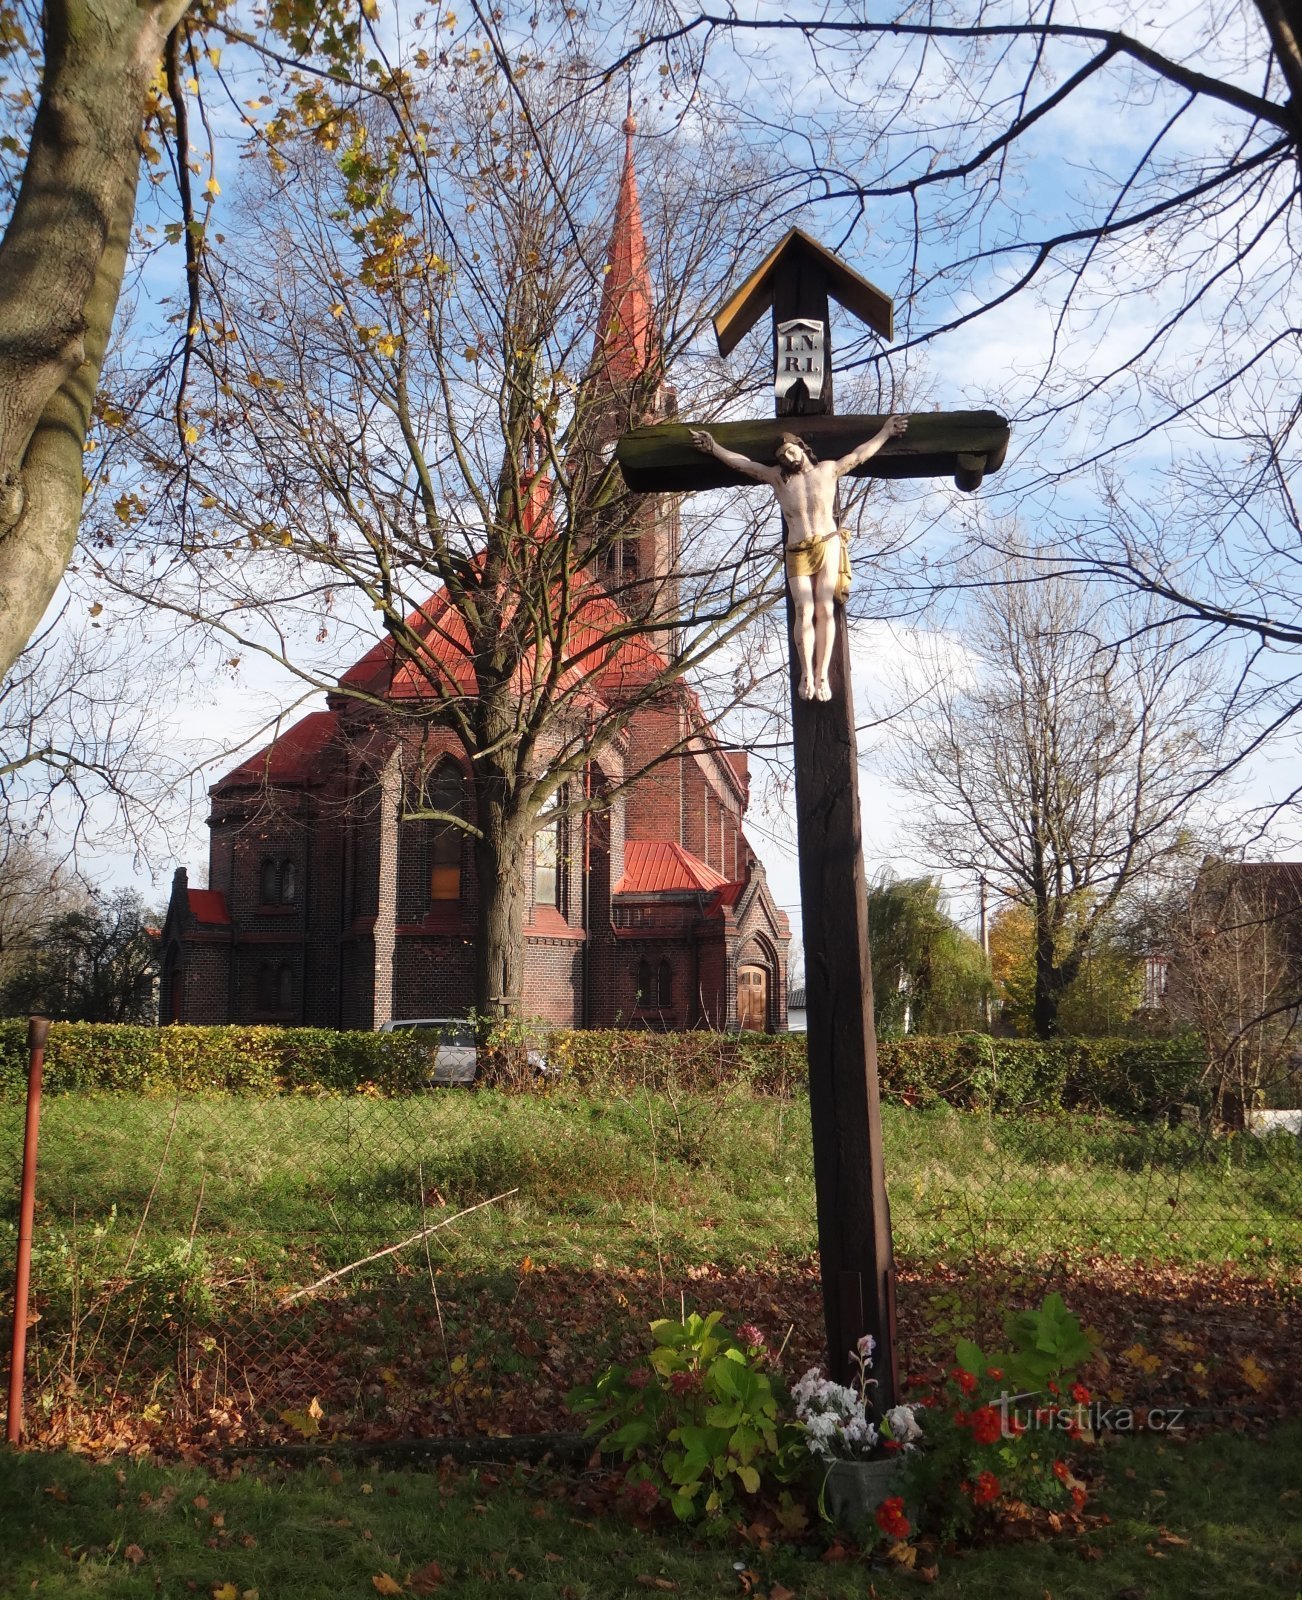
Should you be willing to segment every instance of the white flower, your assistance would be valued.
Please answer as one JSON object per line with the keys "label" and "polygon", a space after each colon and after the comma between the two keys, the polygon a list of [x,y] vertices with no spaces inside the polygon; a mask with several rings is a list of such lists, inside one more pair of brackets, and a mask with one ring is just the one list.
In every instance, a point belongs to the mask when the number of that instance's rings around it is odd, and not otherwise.
{"label": "white flower", "polygon": [[902,1445],[906,1446],[922,1438],[922,1430],[917,1421],[914,1407],[901,1405],[893,1408],[886,1413],[885,1421],[889,1428],[891,1438]]}

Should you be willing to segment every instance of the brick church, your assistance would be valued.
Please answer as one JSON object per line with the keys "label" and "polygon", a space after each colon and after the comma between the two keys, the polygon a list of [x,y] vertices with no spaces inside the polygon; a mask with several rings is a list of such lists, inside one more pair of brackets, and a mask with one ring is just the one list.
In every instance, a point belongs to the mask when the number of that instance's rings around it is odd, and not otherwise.
{"label": "brick church", "polygon": [[[374,1029],[391,1020],[462,1016],[473,1006],[477,894],[473,853],[465,829],[404,814],[402,743],[377,717],[376,705],[418,695],[420,683],[385,638],[342,674],[336,693],[211,787],[208,887],[191,888],[185,868],[177,869],[162,937],[161,1021]],[[610,791],[609,805],[568,814],[564,804],[534,838],[526,915],[522,1005],[524,1017],[560,1026],[786,1030],[788,926],[743,829],[749,786],[747,754],[721,746],[689,685],[632,710],[622,738],[588,762],[580,780],[586,797]],[[615,385],[646,368],[654,355],[651,282],[634,173],[631,120],[588,381]],[[427,806],[473,822],[473,793],[464,749],[435,716],[425,738]],[[446,594],[439,593],[409,620],[449,672],[474,693],[473,667]],[[644,572],[671,576],[679,535],[674,502],[660,498],[644,521],[633,557]],[[595,675],[586,690],[593,716],[621,708],[627,662]],[[640,651],[663,665],[649,639]],[[664,390],[658,414],[673,401]]]}

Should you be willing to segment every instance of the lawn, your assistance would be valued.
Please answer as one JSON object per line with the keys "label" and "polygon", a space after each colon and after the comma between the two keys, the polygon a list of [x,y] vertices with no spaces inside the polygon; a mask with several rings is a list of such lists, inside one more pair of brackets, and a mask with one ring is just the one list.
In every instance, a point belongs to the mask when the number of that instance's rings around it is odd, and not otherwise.
{"label": "lawn", "polygon": [[[327,1412],[326,1432],[353,1438],[551,1431],[569,1426],[562,1395],[603,1361],[631,1352],[651,1319],[689,1306],[761,1325],[797,1373],[819,1358],[822,1334],[807,1104],[734,1091],[696,1095],[520,1096],[452,1091],[399,1100],[346,1097],[151,1099],[124,1094],[50,1096],[43,1110],[28,1419],[32,1437],[91,1449],[172,1448],[213,1432],[229,1443],[297,1438],[287,1418],[317,1399]],[[1195,1131],[1088,1118],[991,1117],[890,1105],[883,1113],[897,1252],[902,1346],[910,1363],[947,1360],[957,1335],[996,1336],[1006,1306],[1036,1302],[1051,1281],[1098,1331],[1111,1364],[1105,1387],[1147,1404],[1263,1404],[1279,1415],[1295,1390],[1289,1345],[1299,1286],[1301,1169],[1296,1140],[1208,1139]],[[438,1223],[439,1230],[289,1304],[285,1296]],[[19,1107],[0,1107],[0,1150],[17,1148]],[[13,1222],[0,1216],[0,1275],[11,1273]]]}
{"label": "lawn", "polygon": [[[326,1462],[304,1470],[247,1463],[234,1475],[126,1462],[95,1464],[67,1454],[0,1454],[0,1594],[136,1600],[157,1595],[300,1600],[395,1593],[448,1593],[467,1600],[516,1592],[543,1600],[613,1600],[659,1592],[695,1597],[791,1595],[806,1600],[855,1600],[917,1593],[919,1581],[853,1556],[829,1564],[827,1535],[815,1527],[803,1543],[764,1545],[720,1531],[719,1541],[703,1545],[671,1527],[644,1531],[592,1506],[589,1481],[545,1469],[473,1468],[401,1471]],[[1114,1443],[1087,1456],[1096,1509],[1108,1519],[1071,1540],[990,1545],[964,1556],[942,1556],[935,1600],[1060,1600],[1097,1595],[1159,1600],[1296,1595],[1302,1582],[1302,1423],[1263,1432],[1208,1434],[1178,1444],[1151,1436]]]}
{"label": "lawn", "polygon": [[[614,1266],[678,1269],[705,1260],[728,1266],[809,1255],[816,1240],[808,1104],[734,1091],[710,1095],[512,1096],[451,1091],[397,1100],[293,1097],[163,1100],[120,1094],[51,1096],[44,1106],[41,1138],[39,1275],[52,1291],[74,1262],[94,1258],[102,1278],[121,1268],[128,1253],[160,1282],[183,1278],[194,1294],[217,1285],[225,1298],[300,1284],[408,1235],[432,1218],[508,1194],[436,1236],[439,1258],[470,1270],[525,1256],[556,1267],[585,1268],[598,1255]],[[1065,1250],[1186,1263],[1229,1260],[1263,1273],[1302,1267],[1302,1161],[1296,1139],[1213,1138],[1200,1132],[1086,1117],[1030,1118],[887,1105],[882,1116],[897,1252],[906,1259],[975,1252],[1045,1257]],[[20,1149],[21,1106],[0,1106],[0,1151]]]}

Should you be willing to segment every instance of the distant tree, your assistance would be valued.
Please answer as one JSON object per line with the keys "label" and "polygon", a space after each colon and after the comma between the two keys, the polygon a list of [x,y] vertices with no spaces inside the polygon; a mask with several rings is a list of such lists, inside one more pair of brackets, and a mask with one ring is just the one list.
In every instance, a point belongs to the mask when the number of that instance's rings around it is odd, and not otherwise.
{"label": "distant tree", "polygon": [[1302,889],[1291,864],[1239,863],[1209,857],[1192,885],[1149,911],[1148,936],[1166,963],[1165,1008],[1175,1024],[1193,1027],[1203,1038],[1209,1057],[1208,1080],[1215,1115],[1224,1122],[1241,1126],[1244,1109],[1275,1097],[1293,1072],[1302,1004]]}
{"label": "distant tree", "polygon": [[33,947],[52,917],[71,909],[82,896],[75,879],[62,868],[59,861],[31,839],[12,831],[0,837],[0,992],[29,957]]}
{"label": "distant tree", "polygon": [[1059,578],[1044,578],[1029,563],[1010,562],[976,576],[981,583],[963,640],[968,660],[939,659],[930,692],[914,696],[896,767],[896,778],[919,801],[911,833],[937,865],[983,874],[1029,911],[1034,922],[1033,1032],[1042,1039],[1059,1031],[1062,1000],[1125,898],[1154,870],[1186,849],[1190,820],[1222,772],[1217,754],[1226,729],[1216,707],[1211,666],[1188,662],[1181,633],[1153,608],[1096,622],[1109,595]]}
{"label": "distant tree", "polygon": [[40,1013],[62,1020],[100,1022],[146,1022],[155,1019],[156,923],[135,891],[121,890],[108,897],[93,897],[86,906],[56,915],[32,942],[24,959],[3,987],[3,1011],[9,1015]]}
{"label": "distant tree", "polygon": [[[1130,1030],[1143,999],[1143,957],[1135,951],[1128,929],[1113,922],[1093,930],[1074,978],[1064,989],[1058,1007],[1059,1032],[1073,1037],[1110,1036]],[[1013,903],[1000,907],[990,921],[991,966],[1001,1022],[1017,1034],[1033,1034],[1036,968],[1035,916],[1027,906]],[[1077,917],[1070,912],[1061,940],[1068,949],[1078,938]]]}
{"label": "distant tree", "polygon": [[942,886],[930,877],[896,879],[886,872],[871,885],[868,897],[868,920],[873,972],[874,1008],[877,1032],[884,1037],[908,1033],[937,1033],[983,1027],[983,1003],[991,991],[989,970],[979,943],[952,921],[942,908]]}

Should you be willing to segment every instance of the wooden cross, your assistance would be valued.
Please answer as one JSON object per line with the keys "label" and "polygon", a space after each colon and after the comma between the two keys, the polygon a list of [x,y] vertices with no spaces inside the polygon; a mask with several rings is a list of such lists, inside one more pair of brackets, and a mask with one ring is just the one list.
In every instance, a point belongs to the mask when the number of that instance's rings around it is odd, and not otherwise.
{"label": "wooden cross", "polygon": [[[874,1336],[878,1406],[883,1411],[899,1400],[895,1328],[895,1275],[883,1155],[857,774],[857,751],[845,621],[838,603],[829,702],[792,698],[797,829],[807,992],[807,1048],[820,1259],[829,1373],[848,1383],[851,1352],[865,1332]],[[727,355],[766,309],[773,312],[776,420],[709,425],[718,444],[756,460],[770,460],[790,417],[800,416],[799,432],[820,459],[843,456],[877,432],[884,417],[834,417],[828,299],[831,295],[886,339],[893,337],[892,300],[800,231],[793,229],[721,308],[714,320],[721,355]],[[886,443],[856,474],[875,477],[953,476],[960,488],[971,490],[1002,464],[1010,436],[1007,421],[992,411],[911,414],[907,433]],[[633,430],[621,437],[616,454],[630,490],[653,492],[686,492],[735,484],[753,486],[753,481],[693,447],[687,424],[662,424]],[[788,625],[794,618],[788,590]]]}

